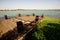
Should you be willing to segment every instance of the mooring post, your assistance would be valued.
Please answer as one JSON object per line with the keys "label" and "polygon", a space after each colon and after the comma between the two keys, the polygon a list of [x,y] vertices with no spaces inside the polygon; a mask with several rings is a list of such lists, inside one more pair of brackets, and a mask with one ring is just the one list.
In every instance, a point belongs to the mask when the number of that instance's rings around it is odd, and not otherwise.
{"label": "mooring post", "polygon": [[35,16],[34,12],[33,15],[34,16]]}
{"label": "mooring post", "polygon": [[36,23],[39,19],[39,16],[36,16],[35,21]]}
{"label": "mooring post", "polygon": [[20,33],[24,30],[22,21],[18,21],[17,23],[17,27],[18,33]]}
{"label": "mooring post", "polygon": [[44,15],[42,13],[41,18],[44,18]]}
{"label": "mooring post", "polygon": [[8,16],[6,15],[3,16],[5,17],[3,18],[8,19]]}
{"label": "mooring post", "polygon": [[19,17],[21,17],[21,14],[18,14]]}

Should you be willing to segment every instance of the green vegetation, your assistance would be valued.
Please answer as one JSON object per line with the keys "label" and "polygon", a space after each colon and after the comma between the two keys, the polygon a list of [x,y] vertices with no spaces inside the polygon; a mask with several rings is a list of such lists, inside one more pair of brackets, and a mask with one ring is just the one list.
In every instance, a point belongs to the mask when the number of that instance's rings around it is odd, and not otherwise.
{"label": "green vegetation", "polygon": [[43,20],[43,22],[38,24],[35,28],[24,37],[24,40],[60,40],[60,19],[55,18],[45,17]]}

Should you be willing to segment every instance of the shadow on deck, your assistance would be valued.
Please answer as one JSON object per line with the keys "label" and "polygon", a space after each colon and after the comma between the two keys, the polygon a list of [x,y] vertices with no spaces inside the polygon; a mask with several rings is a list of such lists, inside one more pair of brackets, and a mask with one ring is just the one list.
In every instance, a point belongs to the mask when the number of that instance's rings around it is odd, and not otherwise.
{"label": "shadow on deck", "polygon": [[[20,37],[27,33],[30,31],[37,25],[38,22],[38,19],[36,20],[37,22],[33,21],[31,23],[28,24],[24,24],[23,29],[22,31],[20,31],[20,33],[18,33],[18,30],[16,26],[13,30],[11,30],[6,33],[2,35],[2,37],[0,37],[0,40],[18,40],[18,36],[20,36]],[[37,17],[38,18],[38,17]]]}

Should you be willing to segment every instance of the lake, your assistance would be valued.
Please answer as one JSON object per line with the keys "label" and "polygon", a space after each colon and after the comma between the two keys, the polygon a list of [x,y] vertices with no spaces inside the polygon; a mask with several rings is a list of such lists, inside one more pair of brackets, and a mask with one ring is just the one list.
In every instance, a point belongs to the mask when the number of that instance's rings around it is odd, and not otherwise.
{"label": "lake", "polygon": [[3,15],[8,15],[6,16],[11,17],[18,16],[19,13],[23,15],[28,15],[26,14],[31,15],[33,14],[31,13],[36,13],[34,14],[39,15],[45,14],[43,15],[56,18],[60,18],[60,11],[58,10],[21,10],[17,11],[0,11],[0,19],[1,19],[5,16]]}

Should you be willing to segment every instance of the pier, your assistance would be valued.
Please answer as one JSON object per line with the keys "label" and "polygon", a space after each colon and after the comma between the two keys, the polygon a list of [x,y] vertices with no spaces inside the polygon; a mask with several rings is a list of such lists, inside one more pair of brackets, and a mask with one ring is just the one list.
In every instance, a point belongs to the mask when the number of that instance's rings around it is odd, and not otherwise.
{"label": "pier", "polygon": [[[34,29],[32,28],[36,28],[35,27],[38,23],[42,21],[42,18],[39,16],[19,16],[21,17],[17,17],[5,20],[0,20],[0,39],[3,40],[22,40],[25,35],[32,30]],[[23,29],[19,34],[18,31],[17,26],[17,22],[19,22],[19,21],[23,23]],[[36,18],[37,18],[37,19],[36,20]]]}

